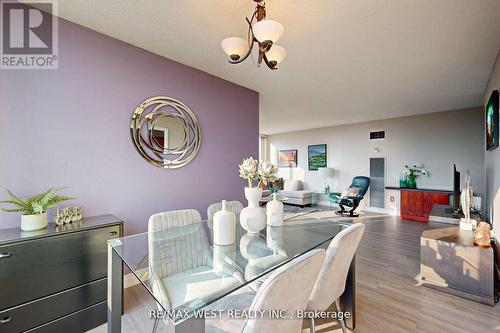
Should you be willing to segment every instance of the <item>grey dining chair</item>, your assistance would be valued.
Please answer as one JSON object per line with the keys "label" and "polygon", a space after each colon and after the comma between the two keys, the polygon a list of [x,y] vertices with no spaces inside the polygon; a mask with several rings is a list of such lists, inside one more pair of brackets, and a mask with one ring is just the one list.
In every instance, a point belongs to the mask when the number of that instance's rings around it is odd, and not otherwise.
{"label": "grey dining chair", "polygon": [[[326,251],[326,257],[311,294],[307,308],[308,311],[325,311],[331,304],[335,302],[337,311],[341,311],[339,299],[344,291],[349,268],[362,237],[365,228],[365,224],[355,224],[343,230],[334,237]],[[315,325],[314,318],[310,318],[310,332],[315,333]],[[347,332],[344,320],[339,320],[343,333]]]}
{"label": "grey dining chair", "polygon": [[[312,289],[325,258],[325,251],[322,249],[316,249],[292,260],[278,269],[269,276],[259,289],[255,295],[249,309],[251,313],[258,313],[262,312],[269,315],[269,310],[287,309],[287,316],[292,316],[292,318],[281,318],[277,319],[266,315],[262,317],[250,318],[245,321],[241,320],[234,324],[235,319],[229,320],[234,322],[230,331],[231,332],[256,333],[264,332],[281,333],[297,333],[301,331],[302,325],[302,319],[298,318],[296,314],[299,310],[303,311],[306,308]],[[225,318],[207,320],[206,332],[229,332],[229,331],[220,326],[226,327],[232,324]],[[229,305],[240,303],[236,300],[232,300]]]}
{"label": "grey dining chair", "polygon": [[[167,310],[176,308],[185,304],[188,300],[210,298],[241,283],[242,276],[235,278],[240,273],[234,270],[228,271],[214,271],[213,266],[213,255],[201,217],[198,211],[191,209],[158,213],[151,216],[148,223],[148,241],[149,269],[151,285],[155,298],[159,301],[158,308]],[[154,325],[153,331],[157,331],[158,319]]]}

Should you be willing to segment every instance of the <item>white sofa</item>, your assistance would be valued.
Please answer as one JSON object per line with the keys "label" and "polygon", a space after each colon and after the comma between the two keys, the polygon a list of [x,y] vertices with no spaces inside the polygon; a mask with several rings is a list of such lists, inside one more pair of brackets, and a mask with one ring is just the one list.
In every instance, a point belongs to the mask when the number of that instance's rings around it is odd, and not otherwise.
{"label": "white sofa", "polygon": [[[288,199],[283,201],[283,203],[298,205],[303,206],[311,204],[311,198],[313,191],[303,190],[303,182],[299,180],[293,179],[285,179],[283,189],[278,192],[278,197],[285,197]],[[272,195],[270,190],[265,190],[263,193],[263,201],[269,201],[265,199]]]}

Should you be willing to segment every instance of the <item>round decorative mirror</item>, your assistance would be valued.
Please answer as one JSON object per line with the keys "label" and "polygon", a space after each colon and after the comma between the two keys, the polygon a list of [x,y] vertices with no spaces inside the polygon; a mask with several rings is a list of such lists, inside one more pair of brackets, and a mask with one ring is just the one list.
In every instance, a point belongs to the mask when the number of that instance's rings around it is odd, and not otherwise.
{"label": "round decorative mirror", "polygon": [[197,120],[194,114],[185,104],[172,98],[163,96],[158,96],[147,99],[135,109],[130,122],[131,137],[134,145],[141,156],[156,167],[171,169],[182,167],[192,161],[198,152],[201,144],[201,131]]}

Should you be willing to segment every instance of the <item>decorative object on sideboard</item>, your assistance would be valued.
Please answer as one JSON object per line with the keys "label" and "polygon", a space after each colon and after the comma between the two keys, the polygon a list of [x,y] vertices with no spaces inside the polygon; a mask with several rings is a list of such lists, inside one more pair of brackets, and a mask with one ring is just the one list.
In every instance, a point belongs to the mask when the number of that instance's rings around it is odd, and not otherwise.
{"label": "decorative object on sideboard", "polygon": [[475,245],[483,248],[487,248],[491,247],[491,241],[490,230],[491,228],[489,224],[485,222],[480,222],[477,226],[474,232],[474,239],[473,241]]}
{"label": "decorative object on sideboard", "polygon": [[[268,184],[277,180],[278,168],[273,164],[266,161],[259,161],[250,157],[251,158],[244,159],[241,165],[239,165],[239,171],[240,177],[247,180],[248,185],[245,189],[245,196],[248,202],[248,206],[244,208],[240,213],[240,224],[248,233],[257,233],[266,227],[266,215],[264,209],[259,206],[259,202],[262,196],[263,186]],[[255,182],[257,182],[257,187],[253,187]]]}
{"label": "decorative object on sideboard", "polygon": [[46,228],[48,223],[47,210],[55,207],[57,203],[74,199],[73,197],[58,195],[56,193],[64,188],[50,188],[49,190],[26,199],[22,199],[12,193],[11,191],[7,190],[10,199],[5,201],[0,201],[0,203],[5,203],[12,204],[17,207],[8,209],[3,208],[4,211],[9,212],[17,212],[21,213],[21,229],[24,231],[32,231]]}
{"label": "decorative object on sideboard", "polygon": [[56,210],[56,214],[54,218],[54,222],[58,225],[60,226],[61,225],[78,221],[82,219],[82,211],[81,207],[64,207],[66,208],[58,209]]}
{"label": "decorative object on sideboard", "polygon": [[466,172],[464,188],[463,186],[460,197],[461,201],[461,205],[464,216],[460,221],[460,229],[465,230],[472,230],[476,228],[477,221],[470,218],[472,205],[473,193],[470,174],[468,169]]}
{"label": "decorative object on sideboard", "polygon": [[130,132],[133,144],[142,157],[154,166],[167,169],[172,169],[179,168],[188,164],[196,157],[201,145],[201,130],[197,119],[194,113],[186,105],[179,101],[169,97],[163,96],[157,96],[148,99],[141,103],[135,110],[132,115],[130,123]]}
{"label": "decorative object on sideboard", "polygon": [[486,137],[486,149],[491,150],[497,148],[499,145],[500,138],[499,127],[499,94],[498,90],[493,90],[486,106],[486,127],[485,131]]}
{"label": "decorative object on sideboard", "polygon": [[213,217],[213,228],[214,244],[219,245],[229,245],[235,243],[236,223],[236,218],[235,214],[227,209],[226,204],[226,200],[222,200],[222,210],[216,212]]}
{"label": "decorative object on sideboard", "polygon": [[326,168],[318,168],[319,175],[323,177],[324,177],[324,193],[327,194],[329,193],[330,189],[329,185],[327,185],[327,178],[329,177],[333,177],[334,173],[334,169],[325,167]]}
{"label": "decorative object on sideboard", "polygon": [[277,65],[283,61],[286,55],[286,50],[282,47],[275,44],[278,39],[282,36],[284,29],[280,23],[275,21],[266,19],[266,10],[264,0],[254,0],[257,4],[256,8],[252,15],[251,19],[245,18],[249,26],[246,40],[238,37],[230,37],[222,40],[221,45],[224,51],[230,58],[228,63],[236,64],[243,62],[251,55],[254,44],[257,44],[258,52],[257,66],[259,67],[263,61],[272,70],[277,69]]}
{"label": "decorative object on sideboard", "polygon": [[278,167],[297,167],[298,163],[297,162],[297,150],[280,150],[278,154]]}
{"label": "decorative object on sideboard", "polygon": [[406,164],[402,172],[406,175],[406,178],[407,188],[413,189],[417,189],[416,179],[420,176],[424,175],[428,175],[428,172],[421,163],[416,163],[410,166]]}
{"label": "decorative object on sideboard", "polygon": [[283,225],[283,203],[277,199],[277,193],[273,193],[273,200],[268,202],[266,206],[267,221],[267,225],[272,226],[279,226]]}
{"label": "decorative object on sideboard", "polygon": [[399,185],[400,188],[407,188],[407,177],[405,173],[404,172],[400,174]]}
{"label": "decorative object on sideboard", "polygon": [[309,145],[308,148],[308,170],[311,171],[318,171],[319,168],[326,168],[327,166],[327,145],[325,144],[320,144],[318,145]]}

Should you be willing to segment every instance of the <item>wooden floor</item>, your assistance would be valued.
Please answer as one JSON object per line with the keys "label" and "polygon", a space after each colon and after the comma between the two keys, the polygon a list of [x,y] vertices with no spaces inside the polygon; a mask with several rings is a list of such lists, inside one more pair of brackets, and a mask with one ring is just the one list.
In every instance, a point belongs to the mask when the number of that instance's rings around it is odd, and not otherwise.
{"label": "wooden floor", "polygon": [[[419,263],[419,238],[422,231],[428,228],[440,228],[450,226],[445,224],[403,221],[397,217],[389,216],[362,217],[357,221],[366,224],[365,233],[356,256],[357,326],[356,332],[424,332],[428,333],[441,332],[451,333],[490,332],[500,332],[500,305],[492,307],[463,299],[418,285]],[[155,308],[152,298],[139,285],[126,289],[125,294],[125,313],[122,326],[124,332],[151,332],[153,322],[147,318],[148,311]],[[316,328],[317,333],[342,332],[336,322],[317,321]],[[106,324],[92,331],[93,332],[105,332]],[[308,324],[304,322],[304,332],[309,332]],[[159,332],[166,332],[163,327]]]}

